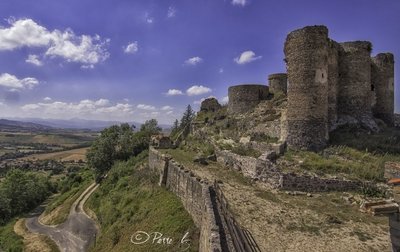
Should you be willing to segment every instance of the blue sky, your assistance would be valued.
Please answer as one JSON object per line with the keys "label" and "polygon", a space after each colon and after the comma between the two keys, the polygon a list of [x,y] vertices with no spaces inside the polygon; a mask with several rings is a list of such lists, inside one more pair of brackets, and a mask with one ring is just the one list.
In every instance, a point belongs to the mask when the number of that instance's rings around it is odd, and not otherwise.
{"label": "blue sky", "polygon": [[[82,118],[108,120],[141,121],[155,117],[162,123],[171,123],[175,118],[179,118],[188,103],[197,109],[200,99],[213,96],[222,101],[227,95],[227,88],[233,84],[248,83],[267,84],[267,74],[285,71],[283,48],[285,38],[290,31],[308,25],[324,24],[329,28],[330,37],[339,42],[355,40],[370,40],[373,44],[373,55],[380,52],[393,52],[397,63],[400,55],[400,0],[377,1],[359,0],[334,1],[310,0],[299,1],[235,0],[70,0],[66,1],[42,0],[1,0],[0,5],[0,117]],[[400,111],[400,90],[398,78],[395,78],[396,98],[396,110]],[[400,76],[400,70],[396,65],[396,76]]]}

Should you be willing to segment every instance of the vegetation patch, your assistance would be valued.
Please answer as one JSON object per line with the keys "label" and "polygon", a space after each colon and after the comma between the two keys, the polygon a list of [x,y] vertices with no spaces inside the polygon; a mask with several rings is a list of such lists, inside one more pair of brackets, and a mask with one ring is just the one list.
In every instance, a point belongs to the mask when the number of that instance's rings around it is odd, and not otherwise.
{"label": "vegetation patch", "polygon": [[23,237],[18,235],[14,232],[14,226],[18,219],[14,219],[10,221],[5,225],[0,225],[0,248],[4,250],[5,251],[16,252],[20,252],[24,251]]}
{"label": "vegetation patch", "polygon": [[[126,161],[118,162],[114,165],[99,187],[88,200],[85,206],[91,209],[96,213],[102,231],[91,251],[144,251],[148,252],[169,251],[180,251],[180,241],[187,231],[189,234],[188,239],[190,239],[192,244],[188,251],[198,251],[198,238],[199,232],[196,228],[190,216],[185,210],[179,199],[172,193],[157,185],[157,177],[146,167],[147,151],[143,153]],[[172,239],[172,243],[168,245],[150,241],[140,245],[134,244],[130,241],[132,237],[137,231],[141,231],[149,233],[158,232]]]}

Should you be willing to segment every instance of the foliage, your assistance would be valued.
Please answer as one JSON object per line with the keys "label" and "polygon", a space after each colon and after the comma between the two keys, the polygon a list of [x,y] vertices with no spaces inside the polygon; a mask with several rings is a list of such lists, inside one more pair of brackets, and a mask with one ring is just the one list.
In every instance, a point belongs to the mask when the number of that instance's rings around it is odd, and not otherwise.
{"label": "foliage", "polygon": [[24,249],[23,238],[15,233],[14,230],[14,226],[17,220],[18,219],[12,219],[14,220],[10,221],[5,225],[4,226],[0,225],[0,250],[3,249],[6,251],[11,252],[20,252],[24,251]]}
{"label": "foliage", "polygon": [[56,185],[49,181],[49,177],[42,174],[20,171],[22,170],[14,169],[9,171],[0,185],[0,225],[7,223],[11,218],[17,215],[31,210],[43,201],[52,193],[56,191]]}
{"label": "foliage", "polygon": [[243,145],[239,145],[237,146],[232,148],[231,151],[236,154],[243,156],[248,156],[258,158],[261,154],[260,152],[252,148]]}
{"label": "foliage", "polygon": [[[193,243],[190,251],[197,251],[197,230],[189,215],[185,210],[177,197],[172,193],[157,185],[157,177],[146,165],[147,153],[146,151],[126,161],[117,161],[99,187],[88,200],[87,206],[96,213],[102,231],[91,251],[141,251],[145,252],[168,251],[179,251],[179,241],[186,232],[188,232]],[[169,246],[158,244],[147,243],[142,245],[135,245],[130,242],[130,238],[136,231],[155,232],[159,232],[165,235],[173,238],[173,245]]]}
{"label": "foliage", "polygon": [[112,166],[116,160],[126,160],[130,157],[138,154],[149,147],[149,144],[151,135],[157,134],[161,132],[161,128],[160,128],[156,119],[152,119],[145,122],[141,127],[139,131],[135,133],[128,124],[115,125],[105,129],[101,133],[101,134],[93,143],[87,154],[87,158],[88,166],[94,169],[96,174],[96,181],[107,172]]}

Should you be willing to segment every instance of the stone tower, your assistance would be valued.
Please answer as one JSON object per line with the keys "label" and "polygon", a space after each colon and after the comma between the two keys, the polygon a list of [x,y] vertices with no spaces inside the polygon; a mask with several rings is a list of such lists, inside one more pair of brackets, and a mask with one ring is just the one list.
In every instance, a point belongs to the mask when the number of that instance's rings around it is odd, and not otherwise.
{"label": "stone tower", "polygon": [[328,57],[328,117],[329,129],[331,130],[336,127],[337,117],[337,99],[338,93],[339,71],[339,53],[341,49],[340,44],[333,40],[329,40]]}
{"label": "stone tower", "polygon": [[262,100],[266,100],[269,94],[269,90],[268,86],[255,84],[249,84],[245,85],[241,85],[233,86],[229,87],[228,92],[229,101],[228,102],[228,113],[233,114],[244,113],[249,111],[258,105]]}
{"label": "stone tower", "polygon": [[371,63],[370,54],[372,47],[371,43],[366,41],[356,41],[352,42],[346,42],[340,44],[343,49],[339,56],[340,60],[339,69],[339,90],[337,100],[338,112],[339,116],[344,115],[350,116],[358,119],[363,117],[372,115],[371,110],[370,92],[371,88]]}
{"label": "stone tower", "polygon": [[281,92],[285,94],[287,94],[287,74],[285,73],[277,73],[275,74],[271,74],[268,76],[269,86],[269,91],[273,94],[278,93],[276,92]]}
{"label": "stone tower", "polygon": [[371,87],[375,92],[376,102],[373,111],[374,116],[383,120],[389,125],[393,125],[394,121],[394,58],[393,54],[389,53],[381,53],[372,58],[372,66]]}
{"label": "stone tower", "polygon": [[287,64],[288,82],[290,83],[288,87],[288,103],[287,118],[288,134],[287,141],[288,145],[297,148],[312,150],[319,150],[326,146],[329,137],[328,126],[328,50],[329,46],[328,33],[328,29],[324,26],[308,26],[301,29],[289,33],[284,46],[285,60]]}

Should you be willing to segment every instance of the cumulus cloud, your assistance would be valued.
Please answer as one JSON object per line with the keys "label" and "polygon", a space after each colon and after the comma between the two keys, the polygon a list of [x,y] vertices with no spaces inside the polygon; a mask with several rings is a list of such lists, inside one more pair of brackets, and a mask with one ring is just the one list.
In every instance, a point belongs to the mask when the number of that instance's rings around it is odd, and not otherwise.
{"label": "cumulus cloud", "polygon": [[27,59],[26,58],[25,62],[28,63],[38,66],[42,66],[43,64],[40,60],[38,56],[39,55],[31,55],[33,54],[29,55]]}
{"label": "cumulus cloud", "polygon": [[9,90],[14,91],[18,91],[24,89],[31,89],[40,83],[39,82],[36,78],[29,77],[21,79],[19,79],[15,76],[7,73],[4,73],[0,75],[0,86],[7,88]]}
{"label": "cumulus cloud", "polygon": [[175,89],[169,89],[166,94],[168,96],[172,96],[183,95],[183,92],[181,90]]}
{"label": "cumulus cloud", "polygon": [[147,110],[155,110],[157,109],[153,106],[144,104],[138,104],[137,107],[138,109]]}
{"label": "cumulus cloud", "polygon": [[184,63],[186,64],[184,65],[190,65],[194,66],[204,61],[203,60],[203,59],[197,56],[187,59]]}
{"label": "cumulus cloud", "polygon": [[137,52],[139,48],[138,47],[138,42],[136,41],[134,42],[132,42],[128,44],[128,45],[124,47],[124,52],[128,54],[133,54]]}
{"label": "cumulus cloud", "polygon": [[105,48],[109,41],[108,39],[104,40],[98,35],[93,36],[85,35],[76,35],[71,29],[67,29],[63,32],[58,30],[49,31],[48,29],[38,24],[31,19],[22,19],[18,20],[9,20],[10,27],[6,28],[0,28],[0,50],[12,50],[23,47],[41,47],[46,48],[44,55],[51,57],[60,57],[70,62],[80,63],[87,66],[92,66],[105,60],[109,57],[109,54]]}
{"label": "cumulus cloud", "polygon": [[154,18],[147,12],[145,14],[145,20],[148,24],[152,24],[154,22]]}
{"label": "cumulus cloud", "polygon": [[162,111],[173,110],[173,107],[169,106],[163,106],[161,109]]}
{"label": "cumulus cloud", "polygon": [[203,94],[209,93],[213,90],[209,88],[201,85],[194,85],[192,86],[186,90],[187,95],[190,96],[202,95]]}
{"label": "cumulus cloud", "polygon": [[46,98],[43,98],[43,101],[49,102],[47,101],[52,101],[52,98],[48,97],[44,97]]}
{"label": "cumulus cloud", "polygon": [[232,3],[234,5],[244,6],[249,2],[246,0],[232,0],[231,4]]}
{"label": "cumulus cloud", "polygon": [[250,51],[245,51],[238,57],[233,60],[238,64],[246,64],[262,58],[262,56],[256,56],[256,55],[253,51],[249,50]]}
{"label": "cumulus cloud", "polygon": [[169,18],[175,17],[176,13],[176,9],[174,7],[170,6],[168,9],[167,16]]}
{"label": "cumulus cloud", "polygon": [[222,104],[227,104],[229,101],[229,97],[227,96],[223,97],[220,99],[220,101]]}
{"label": "cumulus cloud", "polygon": [[79,102],[73,102],[69,103],[65,102],[57,101],[42,103],[42,102],[23,105],[21,108],[21,110],[34,116],[43,116],[55,118],[73,117],[92,118],[126,118],[134,113],[133,106],[127,103],[123,103],[111,104],[107,99],[103,99],[95,100],[86,99]]}

